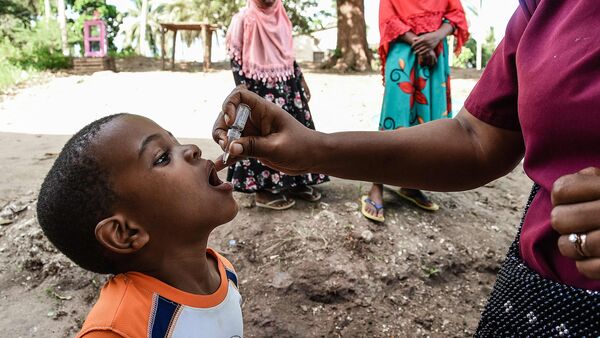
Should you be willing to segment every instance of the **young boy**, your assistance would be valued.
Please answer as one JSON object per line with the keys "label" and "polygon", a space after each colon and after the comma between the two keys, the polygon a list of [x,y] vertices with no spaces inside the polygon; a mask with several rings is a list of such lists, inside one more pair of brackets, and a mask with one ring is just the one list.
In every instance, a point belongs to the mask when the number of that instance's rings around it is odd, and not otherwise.
{"label": "young boy", "polygon": [[40,191],[37,209],[39,222],[45,234],[57,248],[81,267],[95,272],[115,274],[102,289],[98,300],[88,316],[77,337],[243,337],[243,329],[240,294],[237,289],[237,277],[229,261],[207,247],[208,237],[214,228],[233,219],[237,212],[237,205],[232,196],[232,186],[219,180],[213,162],[202,159],[200,149],[194,145],[181,145],[171,134],[149,119],[137,115],[119,114],[102,118],[83,128],[67,142],[44,181]]}

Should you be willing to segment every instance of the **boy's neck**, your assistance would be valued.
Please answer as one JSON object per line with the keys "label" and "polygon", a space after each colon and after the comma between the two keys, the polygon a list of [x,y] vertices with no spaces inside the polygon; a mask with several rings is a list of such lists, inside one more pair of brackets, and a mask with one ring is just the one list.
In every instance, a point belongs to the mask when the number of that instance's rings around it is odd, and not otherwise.
{"label": "boy's neck", "polygon": [[175,288],[189,293],[206,295],[214,293],[218,288],[221,283],[217,259],[213,256],[207,253],[207,239],[203,244],[186,247],[178,247],[176,251],[164,252],[162,256],[152,268],[144,271],[139,271],[158,279]]}

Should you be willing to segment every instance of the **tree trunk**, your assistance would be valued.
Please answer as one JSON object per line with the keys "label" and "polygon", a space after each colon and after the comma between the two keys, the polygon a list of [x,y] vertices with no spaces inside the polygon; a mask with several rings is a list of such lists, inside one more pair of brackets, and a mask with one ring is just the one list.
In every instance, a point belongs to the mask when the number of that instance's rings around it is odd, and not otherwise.
{"label": "tree trunk", "polygon": [[206,71],[210,70],[211,66],[212,46],[212,31],[210,26],[208,25],[207,25],[203,27],[202,32],[202,36],[204,51],[203,66],[203,70]]}
{"label": "tree trunk", "polygon": [[47,23],[48,23],[51,17],[51,7],[50,0],[44,0],[44,18],[46,22]]}
{"label": "tree trunk", "polygon": [[147,15],[148,11],[148,0],[143,0],[142,3],[140,17],[139,39],[138,50],[138,54],[146,56],[146,49],[147,45],[146,40]]}
{"label": "tree trunk", "polygon": [[366,35],[366,26],[364,14],[364,0],[337,0],[337,43],[336,54],[331,60],[330,65],[334,65],[334,68],[343,71],[350,69],[358,71],[364,71],[371,70],[372,53],[368,46]]}
{"label": "tree trunk", "polygon": [[[479,35],[476,39],[476,69],[481,71],[482,67],[482,46],[485,39],[484,34],[485,29],[485,25],[481,17],[479,17],[478,23],[477,21],[479,27],[478,28]],[[480,0],[477,5],[478,5],[477,9],[481,16],[483,12],[482,4],[483,5],[482,1]]]}
{"label": "tree trunk", "polygon": [[65,11],[65,0],[57,0],[57,17],[60,30],[61,38],[61,44],[63,55],[68,56],[69,52],[67,32],[67,27]]}

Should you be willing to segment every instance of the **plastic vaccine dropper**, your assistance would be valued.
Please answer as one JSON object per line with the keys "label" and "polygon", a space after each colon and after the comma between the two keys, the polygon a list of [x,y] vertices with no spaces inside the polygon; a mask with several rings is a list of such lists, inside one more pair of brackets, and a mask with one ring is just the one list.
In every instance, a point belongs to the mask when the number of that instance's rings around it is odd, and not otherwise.
{"label": "plastic vaccine dropper", "polygon": [[[244,128],[251,111],[249,106],[245,104],[240,103],[236,110],[236,117],[234,123],[230,128],[227,133],[227,147],[229,147],[233,141],[238,140],[241,136],[241,134]],[[229,155],[228,149],[223,157],[223,163],[227,162]]]}

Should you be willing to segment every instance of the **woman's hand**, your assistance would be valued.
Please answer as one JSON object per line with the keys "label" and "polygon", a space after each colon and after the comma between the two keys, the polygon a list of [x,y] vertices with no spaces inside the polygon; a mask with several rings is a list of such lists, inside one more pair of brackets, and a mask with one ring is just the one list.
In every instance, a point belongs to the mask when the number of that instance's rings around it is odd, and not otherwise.
{"label": "woman's hand", "polygon": [[428,67],[434,67],[437,63],[437,57],[436,53],[432,50],[431,50],[425,54],[421,56],[421,55],[418,56],[418,60],[420,65]]}
{"label": "woman's hand", "polygon": [[426,33],[419,36],[414,39],[412,44],[412,48],[417,55],[426,55],[429,51],[433,51],[438,45],[442,39],[441,35],[437,31],[429,33]]}
{"label": "woman's hand", "polygon": [[[267,166],[289,174],[296,175],[309,172],[315,158],[310,151],[318,148],[321,143],[321,134],[304,126],[276,104],[264,99],[242,86],[237,86],[223,103],[222,110],[213,127],[213,138],[225,152],[227,148],[230,152],[230,157],[225,165],[222,160],[222,155],[215,161],[216,169],[220,170],[243,158],[253,157],[258,159]],[[239,140],[228,144],[227,137],[227,131],[235,120],[237,106],[241,103],[246,103],[251,109],[251,113]]]}
{"label": "woman's hand", "polygon": [[592,279],[600,279],[600,168],[587,168],[577,173],[561,177],[554,184],[552,192],[552,202],[554,206],[551,216],[552,227],[561,234],[558,243],[561,254],[575,260],[577,268],[582,274]]}

